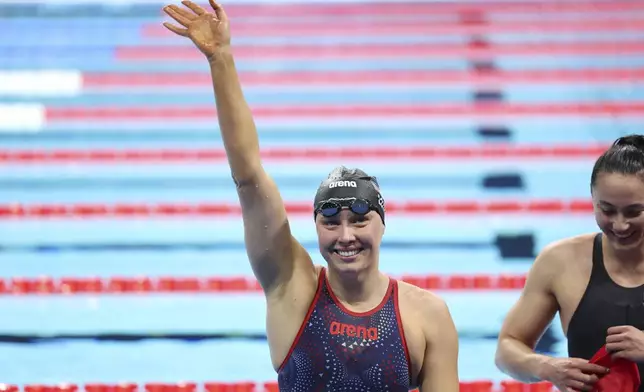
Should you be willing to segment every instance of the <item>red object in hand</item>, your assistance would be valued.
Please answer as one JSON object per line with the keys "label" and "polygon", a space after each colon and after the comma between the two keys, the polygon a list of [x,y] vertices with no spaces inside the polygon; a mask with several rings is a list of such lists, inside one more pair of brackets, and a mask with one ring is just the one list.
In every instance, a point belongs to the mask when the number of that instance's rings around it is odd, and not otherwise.
{"label": "red object in hand", "polygon": [[636,364],[631,361],[623,359],[613,359],[603,345],[591,359],[590,363],[596,364],[610,369],[609,373],[599,379],[593,392],[638,392],[641,380],[639,370]]}

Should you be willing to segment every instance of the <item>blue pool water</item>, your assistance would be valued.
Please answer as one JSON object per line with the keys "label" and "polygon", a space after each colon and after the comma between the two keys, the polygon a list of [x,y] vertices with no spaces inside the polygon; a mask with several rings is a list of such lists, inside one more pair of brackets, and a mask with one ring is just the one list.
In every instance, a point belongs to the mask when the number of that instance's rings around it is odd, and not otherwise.
{"label": "blue pool water", "polygon": [[[259,294],[201,294],[38,296],[0,296],[0,336],[96,334],[237,334],[236,338],[196,341],[144,340],[140,341],[62,340],[33,343],[0,343],[0,382],[20,384],[70,382],[274,381],[266,341],[249,335],[264,335],[265,303]],[[243,243],[243,228],[239,217],[0,220],[0,278],[20,277],[207,276],[252,276]],[[547,199],[587,199],[594,157],[518,159],[344,160],[264,162],[287,202],[311,202],[319,182],[337,165],[357,166],[378,177],[387,200],[477,201]],[[395,276],[439,274],[524,274],[541,247],[559,238],[597,230],[591,214],[518,214],[507,216],[457,215],[389,216],[381,256],[381,269]],[[606,144],[625,134],[642,131],[644,116],[550,116],[488,121],[473,118],[333,121],[326,119],[257,122],[262,147],[437,147],[456,146],[476,148],[490,143],[556,145]],[[111,164],[107,163],[0,163],[0,204],[147,203],[238,203],[227,163],[223,162]],[[125,5],[120,18],[107,6],[90,17],[73,16],[83,8],[71,8],[67,17],[38,14],[27,6],[20,16],[4,18],[0,42],[0,74],[11,71],[64,70],[78,72],[208,72],[204,61],[127,61],[116,57],[118,47],[149,45],[184,47],[189,45],[178,37],[144,37],[142,26],[160,22],[160,12],[137,15]],[[215,119],[169,123],[162,120],[45,122],[36,133],[17,127],[0,132],[0,150],[223,148]],[[493,364],[496,338],[505,315],[519,295],[519,291],[462,291],[438,291],[448,302],[460,335],[459,371],[462,380],[507,379]],[[304,83],[291,88],[244,86],[250,104],[469,104],[475,100],[477,89],[467,86],[411,86],[315,87]],[[0,104],[41,104],[47,107],[176,106],[186,107],[214,105],[210,85],[192,89],[88,89],[71,94],[11,94],[0,88]],[[626,103],[644,100],[644,80],[594,83],[508,83],[500,87],[501,99],[509,103]],[[463,58],[399,59],[244,59],[237,62],[241,71],[268,72],[352,70],[444,70],[465,71],[476,66]],[[496,55],[490,62],[498,70],[570,70],[644,67],[644,52],[624,55]],[[534,33],[495,33],[480,38],[496,43],[641,41],[644,31],[568,33],[545,31]],[[354,43],[373,42],[395,44],[417,42],[461,44],[475,38],[464,35],[429,37],[418,33],[378,39],[367,36],[349,38]],[[320,264],[315,229],[310,215],[291,217],[292,231]],[[538,348],[552,355],[566,355],[565,339],[556,319]],[[274,37],[269,41],[327,45],[339,44],[340,38],[320,36]],[[268,44],[268,38],[238,37],[239,44]],[[492,184],[494,179],[504,178],[505,188]],[[620,17],[641,19],[641,11]]]}

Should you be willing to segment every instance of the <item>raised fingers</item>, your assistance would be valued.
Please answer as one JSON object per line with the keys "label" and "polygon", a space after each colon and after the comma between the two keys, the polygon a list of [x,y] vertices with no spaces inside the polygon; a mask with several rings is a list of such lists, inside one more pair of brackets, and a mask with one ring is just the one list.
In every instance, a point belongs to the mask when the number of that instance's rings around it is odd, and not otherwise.
{"label": "raised fingers", "polygon": [[222,6],[218,4],[215,0],[209,0],[209,2],[211,6],[215,12],[217,17],[220,21],[224,21],[228,19],[225,12]]}
{"label": "raised fingers", "polygon": [[206,12],[203,8],[189,0],[185,0],[181,3],[190,9],[197,15],[204,15]]}
{"label": "raised fingers", "polygon": [[178,27],[171,24],[167,22],[164,22],[163,25],[169,30],[175,33],[176,34],[183,36],[187,36],[187,29]]}
{"label": "raised fingers", "polygon": [[195,17],[193,14],[174,5],[170,5],[165,7],[164,6],[164,11],[171,17],[175,20],[182,25],[187,27],[190,23]]}

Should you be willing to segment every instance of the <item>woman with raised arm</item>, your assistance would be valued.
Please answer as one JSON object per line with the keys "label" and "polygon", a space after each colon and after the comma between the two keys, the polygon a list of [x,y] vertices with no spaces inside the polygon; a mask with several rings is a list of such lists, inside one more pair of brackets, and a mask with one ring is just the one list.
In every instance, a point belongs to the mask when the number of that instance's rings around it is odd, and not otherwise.
{"label": "woman with raised arm", "polygon": [[402,392],[417,387],[423,392],[458,392],[458,336],[445,302],[432,293],[388,277],[379,271],[379,250],[385,227],[385,204],[376,179],[358,169],[336,168],[321,184],[315,196],[313,210],[320,251],[327,263],[326,267],[314,265],[310,256],[292,235],[284,205],[277,187],[262,166],[257,133],[251,111],[243,95],[231,48],[228,18],[220,5],[210,0],[211,12],[189,1],[181,2],[186,8],[169,4],[163,10],[180,25],[164,23],[165,27],[176,34],[190,39],[205,56],[210,66],[220,129],[242,210],[247,251],[253,271],[265,294],[267,306],[267,334],[272,363],[277,372],[280,391],[302,391],[337,390]]}

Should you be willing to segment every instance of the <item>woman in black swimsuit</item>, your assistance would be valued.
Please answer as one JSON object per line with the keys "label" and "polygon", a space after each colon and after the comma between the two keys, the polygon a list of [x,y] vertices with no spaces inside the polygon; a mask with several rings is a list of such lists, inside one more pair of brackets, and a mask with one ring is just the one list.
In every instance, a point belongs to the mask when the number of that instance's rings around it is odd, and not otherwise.
{"label": "woman in black swimsuit", "polygon": [[[507,316],[500,334],[496,356],[496,364],[503,372],[522,382],[550,381],[561,391],[592,391],[597,380],[607,373],[608,369],[589,363],[589,359],[604,345],[614,358],[623,358],[637,363],[641,373],[644,368],[644,266],[644,135],[631,135],[617,140],[596,162],[591,175],[591,190],[596,220],[601,232],[586,234],[560,240],[547,246],[536,259],[528,274],[526,285],[518,301]],[[568,358],[555,358],[534,353],[534,346],[558,311],[568,342]],[[644,385],[638,391],[644,392]]]}

